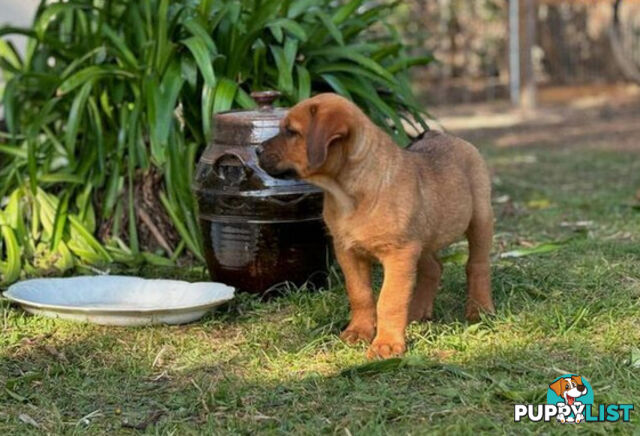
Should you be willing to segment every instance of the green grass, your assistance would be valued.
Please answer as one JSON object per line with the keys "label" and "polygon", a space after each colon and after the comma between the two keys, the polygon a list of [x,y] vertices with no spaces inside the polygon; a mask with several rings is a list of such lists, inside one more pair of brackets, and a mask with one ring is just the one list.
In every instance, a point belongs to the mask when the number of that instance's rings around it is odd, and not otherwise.
{"label": "green grass", "polygon": [[[463,322],[464,266],[447,264],[442,289],[436,302],[436,322],[410,325],[408,355],[403,361],[365,367],[364,346],[350,348],[337,338],[348,319],[347,301],[338,269],[331,278],[331,289],[315,293],[298,290],[264,303],[246,294],[202,322],[187,326],[119,329],[69,323],[30,316],[0,301],[0,434],[51,433],[134,433],[122,423],[139,424],[151,420],[146,433],[169,434],[222,433],[373,434],[572,433],[571,425],[513,422],[514,402],[545,402],[547,384],[566,371],[586,376],[594,388],[596,403],[637,403],[630,424],[583,424],[581,430],[602,433],[640,433],[640,370],[630,362],[633,347],[640,347],[640,211],[628,206],[640,184],[639,154],[575,148],[498,149],[490,144],[480,144],[495,176],[494,197],[509,202],[495,204],[497,223],[495,255],[524,245],[569,240],[558,250],[544,254],[494,261],[493,283],[498,315],[473,326]],[[27,414],[40,425],[40,429],[20,421],[19,414]],[[589,221],[586,231],[576,232],[570,223]],[[171,269],[162,274],[181,276]],[[193,271],[188,278],[200,278]]]}

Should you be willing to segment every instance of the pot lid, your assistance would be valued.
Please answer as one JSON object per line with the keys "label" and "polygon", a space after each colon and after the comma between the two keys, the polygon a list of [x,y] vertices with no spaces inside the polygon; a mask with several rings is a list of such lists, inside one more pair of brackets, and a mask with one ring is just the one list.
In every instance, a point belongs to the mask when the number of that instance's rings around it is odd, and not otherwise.
{"label": "pot lid", "polygon": [[258,109],[248,110],[235,110],[219,113],[214,116],[214,143],[226,145],[247,145],[258,144],[278,134],[280,121],[286,114],[288,109],[272,107],[272,103],[281,95],[279,91],[261,91],[250,94],[258,105]]}

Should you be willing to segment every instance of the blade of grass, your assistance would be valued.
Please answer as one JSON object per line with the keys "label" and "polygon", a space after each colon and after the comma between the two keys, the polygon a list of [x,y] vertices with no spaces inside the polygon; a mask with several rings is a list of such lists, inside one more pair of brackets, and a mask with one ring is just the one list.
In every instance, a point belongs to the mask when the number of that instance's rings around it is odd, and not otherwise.
{"label": "blade of grass", "polygon": [[0,39],[0,57],[6,60],[8,63],[10,65],[17,70],[22,70],[22,61],[19,54],[12,43],[3,39]]}
{"label": "blade of grass", "polygon": [[160,199],[173,222],[180,235],[184,239],[185,243],[196,257],[202,262],[205,261],[200,249],[197,243],[193,240],[181,221],[178,217],[175,211],[168,200],[164,192],[160,192]]}
{"label": "blade of grass", "polygon": [[340,46],[344,46],[344,39],[342,34],[330,16],[322,9],[318,9],[313,12],[322,22],[331,36]]}
{"label": "blade of grass", "polygon": [[290,35],[303,42],[307,40],[307,36],[306,32],[303,27],[298,24],[297,22],[287,18],[279,18],[268,23],[268,27],[273,28],[278,28],[286,30]]}
{"label": "blade of grass", "polygon": [[289,62],[282,47],[270,45],[270,49],[278,71],[278,88],[282,90],[289,95],[291,95],[293,90],[293,83],[292,72],[289,66]]}
{"label": "blade of grass", "polygon": [[64,81],[58,88],[58,93],[62,95],[66,94],[90,81],[98,80],[104,77],[110,76],[133,79],[135,75],[125,70],[111,66],[97,66],[93,65],[85,68],[75,73]]}
{"label": "blade of grass", "polygon": [[5,221],[4,217],[0,214],[0,226],[7,258],[4,268],[3,273],[5,283],[11,283],[15,281],[19,278],[21,269],[21,261],[20,248],[15,234],[12,228],[9,227]]}
{"label": "blade of grass", "polygon": [[237,92],[235,98],[236,103],[243,109],[250,109],[258,107],[254,99],[240,87],[237,87]]}
{"label": "blade of grass", "polygon": [[342,47],[334,47],[322,48],[314,50],[309,53],[310,56],[326,56],[339,59],[346,59],[361,65],[385,79],[391,82],[395,81],[394,76],[387,70],[375,61],[361,53],[353,47],[347,46]]}
{"label": "blade of grass", "polygon": [[92,127],[94,134],[91,136],[95,138],[98,160],[98,172],[100,180],[103,180],[105,176],[106,160],[106,156],[104,136],[102,118],[96,101],[94,97],[89,97],[88,102],[89,113],[92,123]]}
{"label": "blade of grass", "polygon": [[199,37],[192,37],[181,41],[187,47],[194,57],[207,86],[214,88],[216,81],[212,65],[213,61],[211,55],[204,42]]}
{"label": "blade of grass", "polygon": [[219,81],[216,87],[213,108],[213,113],[216,113],[228,110],[232,107],[236,92],[238,87],[236,82],[229,80],[231,79],[224,78]]}
{"label": "blade of grass", "polygon": [[133,53],[129,48],[124,40],[107,24],[103,22],[102,27],[102,34],[110,40],[118,51],[122,56],[122,58],[132,69],[137,70],[139,69],[139,65],[135,55]]}
{"label": "blade of grass", "polygon": [[298,82],[298,91],[297,96],[298,100],[302,100],[310,97],[311,93],[311,78],[308,70],[304,66],[300,65],[296,65],[297,78]]}
{"label": "blade of grass", "polygon": [[[105,249],[85,227],[77,218],[70,214],[68,217],[72,230],[76,232],[78,236],[91,247],[98,254],[101,261],[111,262],[113,260],[109,254]],[[76,238],[72,238],[70,242],[74,240]]]}
{"label": "blade of grass", "polygon": [[342,23],[354,14],[358,8],[363,4],[363,0],[353,0],[348,2],[343,5],[336,11],[332,17],[333,23],[337,25]]}
{"label": "blade of grass", "polygon": [[211,136],[211,131],[213,111],[213,107],[216,88],[208,86],[205,84],[202,89],[201,104],[201,110],[202,128],[206,143],[209,143]]}
{"label": "blade of grass", "polygon": [[86,109],[88,97],[92,90],[93,86],[93,81],[89,81],[84,84],[79,92],[74,99],[69,115],[65,131],[65,146],[69,157],[72,158],[75,154],[75,149],[79,128],[82,122],[83,116]]}
{"label": "blade of grass", "polygon": [[55,251],[62,240],[64,231],[67,223],[68,209],[68,205],[70,196],[72,192],[67,190],[63,195],[58,205],[55,216],[53,224],[53,232],[50,245],[51,245],[51,249]]}
{"label": "blade of grass", "polygon": [[193,18],[189,18],[182,23],[188,29],[190,33],[204,44],[205,44],[207,48],[209,53],[213,55],[217,54],[217,49],[216,45],[214,41],[207,30],[197,19]]}

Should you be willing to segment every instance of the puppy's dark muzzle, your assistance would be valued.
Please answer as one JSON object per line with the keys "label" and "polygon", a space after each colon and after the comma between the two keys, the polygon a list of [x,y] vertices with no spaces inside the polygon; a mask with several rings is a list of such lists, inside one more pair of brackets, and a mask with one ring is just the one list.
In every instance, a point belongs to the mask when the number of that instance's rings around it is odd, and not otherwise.
{"label": "puppy's dark muzzle", "polygon": [[269,153],[265,153],[265,143],[261,143],[263,144],[258,145],[255,150],[259,165],[264,171],[271,175],[271,173],[274,169],[275,163],[273,157]]}
{"label": "puppy's dark muzzle", "polygon": [[267,146],[269,141],[266,141],[256,147],[256,153],[259,165],[266,173],[273,177],[283,179],[293,179],[297,178],[297,173],[291,169],[282,169],[278,167],[279,159],[276,153],[268,151],[269,150],[264,147]]}

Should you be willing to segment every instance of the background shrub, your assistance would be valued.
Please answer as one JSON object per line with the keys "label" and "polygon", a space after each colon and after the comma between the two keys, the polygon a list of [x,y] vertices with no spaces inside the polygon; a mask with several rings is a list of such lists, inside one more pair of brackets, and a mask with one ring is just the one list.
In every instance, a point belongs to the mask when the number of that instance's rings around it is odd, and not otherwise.
{"label": "background shrub", "polygon": [[0,133],[0,184],[2,241],[0,247],[1,269],[5,283],[17,279],[22,270],[49,269],[63,271],[79,264],[99,264],[108,262],[172,264],[186,255],[202,260],[201,245],[190,184],[197,156],[211,135],[212,114],[229,109],[253,107],[250,91],[275,88],[283,93],[278,103],[288,106],[317,92],[335,91],[356,101],[374,120],[390,132],[401,144],[408,141],[402,122],[422,123],[420,106],[415,102],[407,80],[407,69],[413,65],[429,63],[430,57],[407,57],[402,42],[387,20],[394,3],[384,2],[309,0],[286,1],[254,0],[70,0],[64,3],[41,4],[31,29],[1,28],[0,36],[18,32],[30,37],[26,53],[21,57],[9,42],[0,39],[0,67],[6,80],[3,101],[8,132]]}

